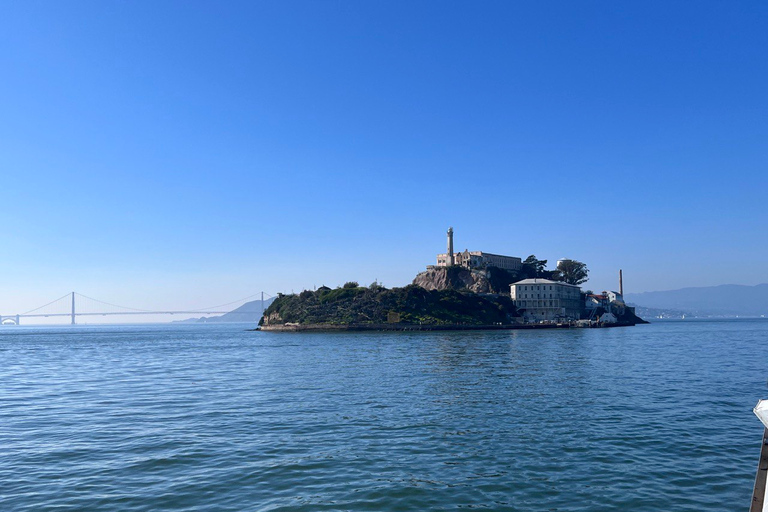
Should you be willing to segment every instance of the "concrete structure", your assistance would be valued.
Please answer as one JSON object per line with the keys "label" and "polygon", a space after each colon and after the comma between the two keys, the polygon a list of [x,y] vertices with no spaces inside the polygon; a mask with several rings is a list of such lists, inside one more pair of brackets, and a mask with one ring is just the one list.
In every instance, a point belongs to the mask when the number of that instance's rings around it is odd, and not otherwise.
{"label": "concrete structure", "polygon": [[599,317],[597,321],[600,323],[605,324],[612,324],[617,323],[617,318],[614,314],[610,312],[606,312]]}
{"label": "concrete structure", "polygon": [[0,325],[20,325],[20,315],[16,314],[18,315],[10,315],[4,316],[0,315]]}
{"label": "concrete structure", "polygon": [[437,267],[442,267],[455,265],[459,265],[468,268],[479,268],[492,266],[508,270],[519,270],[523,267],[521,258],[500,255],[478,251],[470,251],[466,250],[463,252],[455,253],[450,259],[448,254],[437,254]]}
{"label": "concrete structure", "polygon": [[[600,294],[590,294],[586,296],[585,303],[585,308],[589,315],[590,319],[598,319],[603,322],[609,322],[610,317],[604,315],[610,315],[615,317],[624,315],[627,310],[634,315],[636,308],[627,306],[621,293],[616,291],[604,291]],[[597,312],[598,308],[602,308],[602,316],[597,317]]]}
{"label": "concrete structure", "polygon": [[607,304],[607,299],[605,296],[598,294],[587,294],[585,301],[585,310],[594,310]]}
{"label": "concrete structure", "polygon": [[623,307],[626,306],[622,294],[615,291],[604,291],[600,294],[593,294],[587,295],[586,304],[587,309],[596,309],[598,306],[607,309],[612,305]]}
{"label": "concrete structure", "polygon": [[623,297],[623,272],[621,268],[619,271],[619,281],[620,293]]}
{"label": "concrete structure", "polygon": [[593,310],[601,307],[606,309],[610,306],[610,302],[605,292],[599,294],[590,294],[586,295],[585,304],[585,308],[588,310]]}
{"label": "concrete structure", "polygon": [[447,252],[442,254],[437,254],[437,267],[444,267],[458,265],[468,268],[479,268],[492,266],[508,270],[520,270],[522,267],[522,261],[520,258],[476,251],[453,252],[453,230],[451,226],[447,233]]}
{"label": "concrete structure", "polygon": [[510,285],[511,291],[511,297],[518,310],[527,322],[551,321],[560,320],[578,320],[583,306],[581,302],[581,288],[576,285],[544,279],[526,279]]}

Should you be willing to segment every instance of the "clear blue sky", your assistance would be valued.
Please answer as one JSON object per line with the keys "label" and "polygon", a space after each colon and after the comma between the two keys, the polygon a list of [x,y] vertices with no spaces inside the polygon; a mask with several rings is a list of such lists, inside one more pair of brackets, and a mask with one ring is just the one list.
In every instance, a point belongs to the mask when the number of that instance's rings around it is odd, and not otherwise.
{"label": "clear blue sky", "polygon": [[689,2],[336,2],[98,2],[0,2],[0,211],[2,218],[0,313],[16,312],[72,291],[137,307],[195,307],[223,302],[264,290],[272,293],[354,281],[405,285],[444,248],[446,227],[455,227],[457,248],[544,258],[572,257],[589,264],[592,289],[615,288],[618,268],[623,268],[628,292],[728,283],[768,283],[768,125],[768,3],[751,1]]}

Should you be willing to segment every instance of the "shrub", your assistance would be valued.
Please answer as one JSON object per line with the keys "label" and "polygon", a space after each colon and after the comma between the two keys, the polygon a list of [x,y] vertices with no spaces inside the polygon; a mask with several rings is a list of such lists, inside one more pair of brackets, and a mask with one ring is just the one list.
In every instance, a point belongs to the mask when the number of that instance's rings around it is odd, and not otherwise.
{"label": "shrub", "polygon": [[508,321],[509,317],[516,316],[513,302],[507,297],[485,297],[470,293],[464,293],[453,290],[428,291],[413,284],[403,288],[379,289],[348,287],[313,292],[305,291],[297,295],[285,295],[276,300],[267,308],[266,315],[278,313],[283,322],[344,324],[349,323],[384,323],[390,319],[390,312],[399,315],[401,323],[424,324],[490,324]]}

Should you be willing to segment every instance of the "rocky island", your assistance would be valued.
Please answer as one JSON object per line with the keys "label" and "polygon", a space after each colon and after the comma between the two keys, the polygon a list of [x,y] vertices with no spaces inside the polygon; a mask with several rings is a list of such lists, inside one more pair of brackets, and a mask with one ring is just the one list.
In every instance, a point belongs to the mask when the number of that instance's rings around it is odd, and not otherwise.
{"label": "rocky island", "polygon": [[416,285],[390,289],[374,284],[368,287],[360,287],[356,282],[349,282],[342,287],[334,289],[322,287],[315,291],[307,290],[297,294],[279,296],[264,313],[259,325],[265,330],[302,330],[313,329],[400,330],[408,328],[465,328],[509,323],[517,311],[509,297],[466,293],[451,289],[428,290]]}
{"label": "rocky island", "polygon": [[316,290],[306,290],[298,294],[279,295],[264,313],[259,323],[260,329],[277,331],[338,330],[441,330],[554,328],[626,326],[646,322],[635,315],[634,308],[625,305],[621,292],[583,293],[578,285],[585,281],[588,271],[583,263],[571,260],[560,260],[556,270],[545,271],[546,261],[530,256],[524,262],[518,258],[474,251],[453,252],[453,229],[448,230],[448,252],[437,255],[437,264],[418,274],[409,286],[388,289],[375,282],[366,288],[353,281],[334,289],[324,286]]}

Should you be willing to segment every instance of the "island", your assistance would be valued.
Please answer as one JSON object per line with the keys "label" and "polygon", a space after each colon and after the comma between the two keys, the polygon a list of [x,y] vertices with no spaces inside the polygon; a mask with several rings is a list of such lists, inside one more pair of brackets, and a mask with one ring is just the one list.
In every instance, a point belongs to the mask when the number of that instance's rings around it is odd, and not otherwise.
{"label": "island", "polygon": [[587,280],[588,269],[582,262],[566,259],[559,259],[556,270],[546,271],[547,262],[531,255],[524,262],[520,258],[477,251],[453,252],[453,228],[448,231],[447,253],[437,255],[437,265],[430,265],[407,286],[388,289],[376,282],[365,288],[353,280],[334,289],[325,286],[295,294],[280,294],[266,310],[259,322],[260,330],[273,331],[361,330],[444,330],[525,329],[629,326],[647,322],[637,316],[633,307],[626,305],[623,298],[623,285],[620,277],[620,291],[584,292],[579,285]]}

